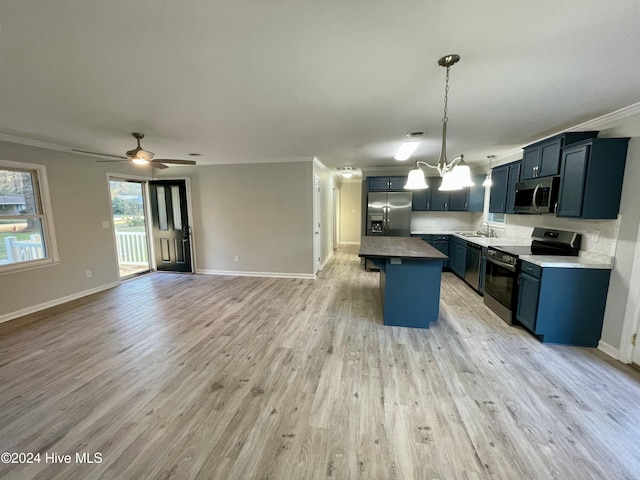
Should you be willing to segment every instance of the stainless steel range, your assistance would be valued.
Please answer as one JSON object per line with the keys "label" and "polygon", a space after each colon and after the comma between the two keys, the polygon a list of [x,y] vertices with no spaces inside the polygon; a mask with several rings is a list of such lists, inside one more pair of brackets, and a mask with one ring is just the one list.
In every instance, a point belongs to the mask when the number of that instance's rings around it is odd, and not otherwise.
{"label": "stainless steel range", "polygon": [[530,246],[496,246],[488,248],[485,278],[485,288],[484,303],[501,318],[507,323],[512,324],[515,318],[518,294],[518,278],[520,271],[520,265],[519,256],[524,255],[552,255],[575,256],[579,255],[581,237],[579,233],[544,228],[540,227],[535,227],[531,235],[532,241]]}

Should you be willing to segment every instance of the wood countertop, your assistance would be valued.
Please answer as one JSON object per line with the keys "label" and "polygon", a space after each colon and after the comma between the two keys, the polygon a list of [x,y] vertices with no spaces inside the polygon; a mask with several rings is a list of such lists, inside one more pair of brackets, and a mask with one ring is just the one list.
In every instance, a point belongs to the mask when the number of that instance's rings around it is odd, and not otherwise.
{"label": "wood countertop", "polygon": [[447,256],[420,238],[414,237],[367,236],[362,237],[359,253],[359,257],[421,259],[428,260],[447,260]]}

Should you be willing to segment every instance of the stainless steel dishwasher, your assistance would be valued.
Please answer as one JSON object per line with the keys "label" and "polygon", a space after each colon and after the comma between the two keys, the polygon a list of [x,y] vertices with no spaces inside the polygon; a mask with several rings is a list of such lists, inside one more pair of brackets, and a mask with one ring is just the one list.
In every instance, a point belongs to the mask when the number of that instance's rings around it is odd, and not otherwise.
{"label": "stainless steel dishwasher", "polygon": [[481,256],[482,248],[474,243],[468,242],[467,241],[465,271],[464,280],[477,291],[479,287]]}

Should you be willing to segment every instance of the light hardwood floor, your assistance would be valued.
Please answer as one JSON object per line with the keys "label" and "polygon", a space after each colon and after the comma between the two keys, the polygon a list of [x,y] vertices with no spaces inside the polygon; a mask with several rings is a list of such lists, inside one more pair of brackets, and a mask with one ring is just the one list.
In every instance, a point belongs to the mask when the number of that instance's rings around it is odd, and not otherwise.
{"label": "light hardwood floor", "polygon": [[[450,274],[444,274],[440,318],[428,331],[382,326],[377,273],[363,271],[354,247],[341,248],[315,280],[153,274],[131,280],[117,288],[0,325],[0,452],[41,452],[41,464],[0,465],[1,479],[399,479],[640,479],[640,374],[593,349],[543,345],[520,328],[509,327],[488,310],[470,288]],[[101,453],[101,464],[46,464],[44,454]]]}

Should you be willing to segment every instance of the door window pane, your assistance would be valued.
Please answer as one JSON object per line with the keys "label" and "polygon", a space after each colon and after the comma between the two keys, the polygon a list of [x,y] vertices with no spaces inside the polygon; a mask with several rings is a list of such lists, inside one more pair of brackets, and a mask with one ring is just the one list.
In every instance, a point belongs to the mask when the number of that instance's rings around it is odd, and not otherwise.
{"label": "door window pane", "polygon": [[182,230],[182,220],[180,204],[180,190],[178,186],[172,186],[171,188],[172,208],[173,212],[174,230]]}
{"label": "door window pane", "polygon": [[167,231],[168,229],[167,212],[166,207],[165,190],[164,186],[158,186],[156,190],[158,210],[158,217],[159,229],[163,231]]}

